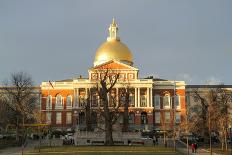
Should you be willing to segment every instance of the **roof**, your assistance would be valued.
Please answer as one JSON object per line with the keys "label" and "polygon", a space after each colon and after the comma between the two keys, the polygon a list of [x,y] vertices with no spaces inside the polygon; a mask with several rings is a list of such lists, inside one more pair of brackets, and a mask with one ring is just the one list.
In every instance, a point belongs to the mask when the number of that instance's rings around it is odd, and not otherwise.
{"label": "roof", "polygon": [[54,82],[72,82],[74,80],[72,79],[65,79],[63,80],[58,80]]}
{"label": "roof", "polygon": [[186,88],[232,88],[232,85],[186,85]]}

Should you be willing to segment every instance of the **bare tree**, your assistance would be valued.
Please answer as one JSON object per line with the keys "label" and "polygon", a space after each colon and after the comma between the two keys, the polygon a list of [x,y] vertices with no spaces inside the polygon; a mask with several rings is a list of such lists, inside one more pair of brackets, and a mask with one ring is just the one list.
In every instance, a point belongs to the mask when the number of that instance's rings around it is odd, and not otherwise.
{"label": "bare tree", "polygon": [[[24,124],[28,122],[33,120],[33,112],[35,108],[35,104],[37,99],[34,93],[34,90],[32,78],[27,73],[23,72],[19,72],[11,74],[10,78],[4,82],[3,91],[4,96],[5,100],[5,104],[6,104],[9,110],[8,113],[12,119],[11,118],[10,123],[15,125],[16,129],[16,140],[19,141],[19,129],[21,126],[23,130],[24,128]],[[25,133],[22,134],[25,135]]]}
{"label": "bare tree", "polygon": [[227,131],[230,115],[229,110],[230,106],[229,105],[229,101],[231,100],[232,92],[223,88],[223,85],[219,85],[214,88],[205,88],[203,92],[203,90],[195,89],[193,92],[193,96],[197,104],[191,106],[191,111],[193,112],[190,118],[190,120],[189,127],[192,132],[201,132],[204,137],[204,143],[210,142],[210,148],[212,148],[211,137],[211,132],[218,133],[222,144],[222,149],[224,149],[224,145],[225,145],[225,149],[227,149],[227,135],[228,135]]}
{"label": "bare tree", "polygon": [[[113,140],[113,136],[112,134],[113,130],[113,126],[116,122],[119,116],[119,112],[120,102],[117,102],[117,98],[116,96],[111,94],[112,91],[119,78],[119,74],[108,69],[100,71],[101,76],[99,80],[98,79],[97,88],[98,94],[100,98],[100,101],[103,107],[103,108],[101,111],[101,116],[102,116],[104,121],[105,139],[105,145],[112,145],[114,144]],[[109,104],[111,100],[111,107]]]}

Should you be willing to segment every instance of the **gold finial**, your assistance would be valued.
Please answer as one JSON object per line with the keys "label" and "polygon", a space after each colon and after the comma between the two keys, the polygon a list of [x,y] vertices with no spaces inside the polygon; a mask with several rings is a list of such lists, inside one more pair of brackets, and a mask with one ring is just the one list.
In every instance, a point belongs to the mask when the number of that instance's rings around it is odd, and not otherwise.
{"label": "gold finial", "polygon": [[113,19],[113,20],[109,28],[109,37],[108,35],[107,41],[116,40],[120,41],[118,40],[120,40],[118,36],[117,35],[118,27],[116,22],[114,18]]}
{"label": "gold finial", "polygon": [[117,26],[115,19],[113,18],[112,24],[110,25],[114,26]]}

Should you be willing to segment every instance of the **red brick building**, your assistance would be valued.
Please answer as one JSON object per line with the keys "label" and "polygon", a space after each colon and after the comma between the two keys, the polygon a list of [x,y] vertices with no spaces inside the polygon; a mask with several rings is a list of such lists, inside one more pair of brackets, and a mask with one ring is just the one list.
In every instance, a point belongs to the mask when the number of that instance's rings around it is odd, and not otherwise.
{"label": "red brick building", "polygon": [[[185,119],[186,108],[185,103],[185,81],[177,81],[149,78],[139,78],[139,69],[133,66],[133,55],[126,45],[121,42],[117,34],[118,30],[117,23],[113,20],[113,22],[109,28],[109,36],[106,41],[99,48],[96,53],[93,67],[88,70],[89,75],[86,79],[82,77],[52,82],[42,82],[41,87],[42,96],[41,107],[43,119],[44,123],[50,124],[54,127],[61,128],[85,128],[85,101],[88,95],[90,97],[92,113],[91,114],[93,119],[97,117],[97,111],[101,106],[97,93],[93,89],[96,85],[96,81],[102,77],[102,71],[109,70],[111,74],[119,74],[119,78],[118,81],[113,89],[113,93],[117,96],[124,87],[125,89],[125,85],[129,85],[131,91],[130,92],[129,121],[131,129],[143,129],[145,128],[159,130],[168,130],[173,129],[174,121],[175,121],[177,125],[186,120]],[[97,120],[93,120],[93,124],[97,125]],[[118,123],[122,123],[120,117]]]}

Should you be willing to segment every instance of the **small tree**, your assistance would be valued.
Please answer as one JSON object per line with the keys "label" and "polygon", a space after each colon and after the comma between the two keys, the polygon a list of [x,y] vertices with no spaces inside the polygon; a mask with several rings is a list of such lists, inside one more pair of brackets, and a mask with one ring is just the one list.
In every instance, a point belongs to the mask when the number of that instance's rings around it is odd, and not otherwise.
{"label": "small tree", "polygon": [[223,85],[219,85],[214,88],[207,88],[203,91],[196,89],[193,92],[193,96],[197,104],[191,106],[191,111],[193,112],[190,118],[190,120],[189,127],[191,131],[196,132],[201,132],[204,137],[204,142],[207,143],[209,139],[210,147],[211,145],[211,132],[218,133],[221,140],[223,150],[225,144],[225,147],[227,150],[227,131],[229,119],[229,110],[230,106],[229,105],[229,101],[231,100],[232,92],[223,88]]}
{"label": "small tree", "polygon": [[8,111],[9,119],[10,123],[15,125],[16,129],[16,139],[19,143],[19,130],[20,126],[22,127],[23,131],[22,135],[25,135],[24,124],[27,122],[32,120],[34,116],[33,117],[35,107],[36,105],[35,104],[37,99],[34,92],[33,82],[31,76],[24,72],[19,72],[11,74],[10,78],[4,82],[3,91],[6,106],[7,106],[9,110]]}

